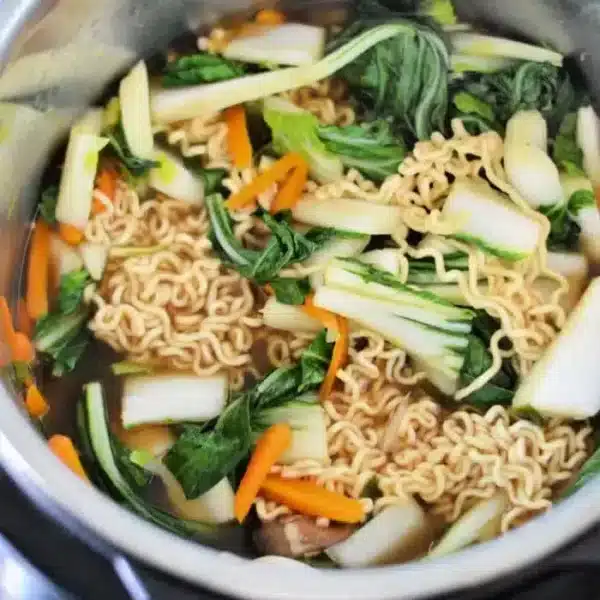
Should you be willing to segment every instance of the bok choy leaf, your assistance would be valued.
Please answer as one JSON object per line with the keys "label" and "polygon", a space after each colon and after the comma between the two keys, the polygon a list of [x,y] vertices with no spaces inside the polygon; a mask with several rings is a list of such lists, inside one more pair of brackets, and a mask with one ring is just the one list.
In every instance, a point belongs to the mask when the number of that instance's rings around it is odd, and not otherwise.
{"label": "bok choy leaf", "polygon": [[180,57],[167,65],[164,71],[161,83],[164,88],[208,83],[237,78],[245,74],[245,70],[241,64],[217,55],[206,53],[197,53],[197,54]]}

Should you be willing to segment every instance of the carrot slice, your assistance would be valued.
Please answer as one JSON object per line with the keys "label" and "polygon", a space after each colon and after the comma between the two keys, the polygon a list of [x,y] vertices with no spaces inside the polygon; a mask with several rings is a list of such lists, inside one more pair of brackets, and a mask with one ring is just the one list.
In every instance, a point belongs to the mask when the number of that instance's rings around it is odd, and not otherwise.
{"label": "carrot slice", "polygon": [[31,363],[35,358],[35,350],[33,344],[26,335],[21,332],[15,332],[13,336],[11,345],[12,361],[18,362]]}
{"label": "carrot slice", "polygon": [[83,232],[72,225],[68,224],[61,223],[59,226],[59,234],[63,240],[69,244],[74,246],[78,245],[82,242],[83,238]]}
{"label": "carrot slice", "polygon": [[33,234],[29,256],[29,261],[27,277],[27,286],[26,301],[27,311],[31,319],[36,320],[48,313],[48,285],[50,250],[50,231],[48,226],[42,221],[37,221]]}
{"label": "carrot slice", "polygon": [[283,210],[291,209],[295,205],[302,195],[308,176],[308,168],[305,162],[302,162],[292,171],[286,182],[282,185],[275,198],[270,208],[270,212],[274,214]]}
{"label": "carrot slice", "polygon": [[306,314],[322,323],[325,328],[337,331],[338,329],[338,318],[336,314],[324,309],[314,306],[314,295],[310,294],[305,299],[305,303],[301,307],[303,311]]}
{"label": "carrot slice", "polygon": [[237,105],[227,108],[224,112],[225,120],[228,126],[227,139],[229,153],[235,167],[242,169],[250,167],[252,163],[252,147],[247,126],[245,109],[243,105]]}
{"label": "carrot slice", "polygon": [[29,317],[24,299],[20,298],[17,305],[17,325],[19,330],[28,337],[31,337],[33,333],[33,323]]}
{"label": "carrot slice", "polygon": [[306,164],[301,155],[297,153],[292,152],[285,155],[277,161],[268,169],[260,174],[238,192],[230,197],[225,204],[229,210],[237,210],[253,203],[258,195],[266,191],[274,183],[279,182],[285,178],[291,170],[297,168],[299,165]]}
{"label": "carrot slice", "polygon": [[292,433],[288,423],[274,424],[266,430],[259,439],[235,496],[234,512],[238,521],[242,523],[250,510],[255,499],[261,487],[271,468],[290,445]]}
{"label": "carrot slice", "polygon": [[56,434],[51,437],[48,441],[49,447],[60,460],[75,473],[88,482],[89,480],[84,470],[77,452],[71,439],[67,436]]}
{"label": "carrot slice", "polygon": [[284,23],[286,19],[284,14],[282,12],[272,9],[263,9],[258,12],[255,17],[255,23],[263,25],[278,25]]}
{"label": "carrot slice", "polygon": [[117,171],[111,167],[103,167],[98,174],[96,178],[96,188],[101,192],[112,202],[114,201],[116,193],[118,177]]}
{"label": "carrot slice", "polygon": [[364,518],[364,509],[358,500],[349,498],[341,494],[327,490],[313,481],[297,479],[286,479],[275,476],[268,476],[264,481],[261,487],[261,493],[268,499],[278,502],[299,513],[317,517],[322,517],[345,523],[358,523]]}
{"label": "carrot slice", "polygon": [[11,315],[6,298],[4,296],[0,296],[0,326],[1,330],[0,334],[3,342],[10,346],[15,332]]}
{"label": "carrot slice", "polygon": [[35,418],[41,418],[48,412],[49,406],[46,400],[35,384],[31,383],[27,389],[25,400],[25,404],[30,415]]}
{"label": "carrot slice", "polygon": [[349,331],[347,318],[337,316],[337,323],[338,337],[335,343],[331,361],[326,375],[320,390],[320,395],[321,401],[326,400],[330,395],[337,376],[337,371],[345,365],[347,359],[349,346]]}

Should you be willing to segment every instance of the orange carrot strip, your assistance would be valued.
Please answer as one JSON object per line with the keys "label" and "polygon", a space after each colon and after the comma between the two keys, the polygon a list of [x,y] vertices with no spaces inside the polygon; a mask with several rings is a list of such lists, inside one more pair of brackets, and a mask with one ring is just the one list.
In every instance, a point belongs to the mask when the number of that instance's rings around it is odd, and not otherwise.
{"label": "orange carrot strip", "polygon": [[291,152],[285,155],[277,161],[268,169],[253,179],[249,184],[245,186],[238,192],[230,197],[225,204],[229,210],[236,210],[252,204],[258,195],[268,190],[271,185],[284,179],[291,170],[297,167],[305,162],[300,154]]}
{"label": "orange carrot strip", "polygon": [[27,311],[31,319],[36,320],[48,313],[48,285],[50,250],[50,231],[47,225],[42,221],[37,221],[33,234],[29,255],[29,261],[27,277],[27,286],[26,301]]}
{"label": "orange carrot strip", "polygon": [[275,476],[267,476],[261,487],[261,492],[268,499],[280,503],[297,512],[311,516],[322,517],[345,523],[358,523],[364,518],[364,509],[358,500],[349,498],[339,493],[330,491],[312,481],[297,479],[286,479]]}
{"label": "orange carrot strip", "polygon": [[19,330],[28,337],[31,337],[33,333],[33,325],[31,320],[29,317],[24,299],[20,298],[17,305],[17,325]]}
{"label": "orange carrot strip", "polygon": [[35,358],[35,350],[33,344],[26,335],[21,332],[15,332],[13,336],[11,346],[12,360],[15,362],[31,363]]}
{"label": "orange carrot strip", "polygon": [[62,239],[69,244],[74,246],[78,245],[82,242],[83,238],[83,232],[72,225],[68,224],[61,223],[59,226],[59,233]]}
{"label": "orange carrot strip", "polygon": [[71,439],[67,436],[55,434],[48,441],[49,447],[60,460],[75,473],[88,482],[89,480],[84,470],[77,452]]}
{"label": "orange carrot strip", "polygon": [[337,316],[338,337],[335,343],[331,361],[326,375],[320,390],[320,395],[321,401],[326,400],[330,395],[337,376],[337,371],[345,365],[347,359],[349,346],[349,331],[347,318]]}
{"label": "orange carrot strip", "polygon": [[94,197],[92,201],[92,207],[91,211],[92,215],[97,215],[102,213],[106,210],[106,206],[105,205],[102,201],[95,197]]}
{"label": "orange carrot strip", "polygon": [[599,186],[594,189],[594,191],[597,207],[600,209],[600,186]]}
{"label": "orange carrot strip", "polygon": [[229,153],[235,167],[242,169],[250,167],[252,163],[252,149],[246,121],[246,113],[243,105],[238,105],[227,108],[224,112],[225,118],[228,127],[227,140]]}
{"label": "orange carrot strip", "polygon": [[9,345],[11,344],[15,332],[11,315],[6,298],[4,296],[0,296],[0,325],[1,331],[0,333],[2,341]]}
{"label": "orange carrot strip", "polygon": [[31,383],[28,387],[25,400],[25,404],[30,415],[35,418],[41,418],[48,412],[49,406],[46,400],[35,384]]}
{"label": "orange carrot strip", "polygon": [[261,487],[271,468],[290,445],[292,433],[290,426],[286,423],[271,425],[262,435],[257,443],[244,475],[235,496],[234,511],[237,519],[241,524],[250,510],[255,499]]}
{"label": "orange carrot strip", "polygon": [[265,284],[263,287],[264,292],[268,295],[271,296],[275,295],[275,293],[273,287],[269,284]]}
{"label": "orange carrot strip", "polygon": [[284,23],[286,20],[285,16],[282,12],[272,9],[263,9],[258,12],[255,17],[255,22],[262,25],[278,25]]}
{"label": "orange carrot strip", "polygon": [[280,188],[270,208],[270,212],[274,214],[283,210],[291,209],[300,198],[304,189],[308,176],[308,168],[305,162],[302,162],[293,170],[287,180]]}
{"label": "orange carrot strip", "polygon": [[311,294],[306,297],[304,305],[301,307],[304,313],[322,323],[325,328],[338,331],[338,318],[336,314],[324,309],[315,306],[313,300],[314,296]]}
{"label": "orange carrot strip", "polygon": [[112,202],[114,201],[116,193],[118,177],[117,171],[111,167],[103,167],[99,172],[96,178],[96,188],[101,192]]}

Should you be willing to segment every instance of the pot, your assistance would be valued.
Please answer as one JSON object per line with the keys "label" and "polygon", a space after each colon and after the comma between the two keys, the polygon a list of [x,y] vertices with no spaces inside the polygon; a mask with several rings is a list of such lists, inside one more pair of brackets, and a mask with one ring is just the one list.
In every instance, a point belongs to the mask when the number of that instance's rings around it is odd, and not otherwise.
{"label": "pot", "polygon": [[[293,597],[297,600],[379,600],[426,597],[474,586],[531,565],[591,528],[600,517],[600,480],[593,482],[548,513],[497,539],[443,559],[375,569],[336,571],[322,571],[249,561],[228,552],[221,552],[181,539],[140,519],[73,475],[48,450],[43,438],[28,419],[14,389],[6,379],[0,386],[0,463],[22,490],[42,509],[110,558],[126,554],[173,576],[234,597],[270,600]],[[21,263],[43,170],[70,124],[97,95],[139,55],[149,55],[187,29],[211,22],[224,14],[252,8],[247,0],[102,0],[3,0],[0,6],[0,63],[6,66],[0,80],[0,204],[0,292],[13,299],[20,284]],[[577,60],[596,99],[600,94],[600,4],[583,0],[504,0],[456,0],[457,10],[466,19],[547,42]],[[306,1],[290,4],[297,14],[334,18],[344,6],[339,2]],[[65,414],[51,417],[71,422],[73,407],[64,402]]]}

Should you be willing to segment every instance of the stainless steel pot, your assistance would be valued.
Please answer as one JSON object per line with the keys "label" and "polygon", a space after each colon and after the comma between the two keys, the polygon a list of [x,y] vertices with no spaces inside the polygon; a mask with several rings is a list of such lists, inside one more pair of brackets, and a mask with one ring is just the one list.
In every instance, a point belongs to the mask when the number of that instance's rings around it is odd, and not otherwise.
{"label": "stainless steel pot", "polygon": [[[76,532],[88,532],[106,552],[124,552],[177,577],[238,597],[265,600],[292,597],[297,600],[418,598],[473,586],[536,562],[591,527],[600,517],[600,480],[594,482],[544,516],[498,539],[444,559],[376,569],[328,572],[255,563],[175,537],[136,517],[72,474],[48,452],[42,437],[28,420],[17,395],[6,380],[0,387],[0,463],[35,502]],[[6,64],[0,80],[0,291],[14,299],[20,283],[21,263],[43,168],[71,122],[136,56],[151,54],[186,29],[210,22],[227,12],[252,8],[248,0],[84,0],[1,0],[0,5],[0,64]],[[597,98],[600,85],[600,3],[574,0],[534,1],[457,0],[458,8],[466,17],[550,43],[577,59]],[[289,5],[311,16],[323,14],[324,2],[307,0]],[[326,7],[343,5],[335,0]]]}

